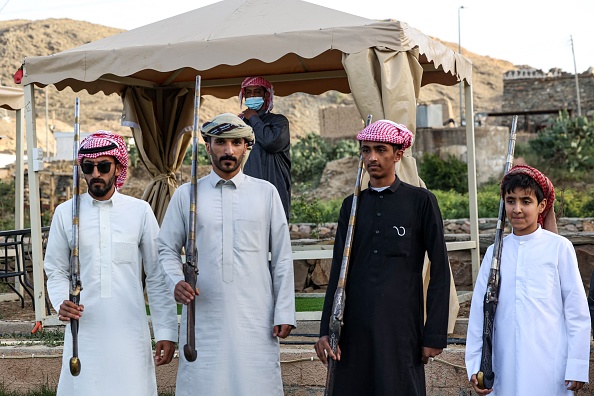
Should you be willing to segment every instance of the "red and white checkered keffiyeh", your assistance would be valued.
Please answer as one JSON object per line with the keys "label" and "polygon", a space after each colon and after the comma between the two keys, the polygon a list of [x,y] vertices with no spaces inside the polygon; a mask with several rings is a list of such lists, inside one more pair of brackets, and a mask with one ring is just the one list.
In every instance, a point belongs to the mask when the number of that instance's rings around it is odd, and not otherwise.
{"label": "red and white checkered keffiyeh", "polygon": [[402,145],[402,149],[406,149],[412,145],[413,139],[413,134],[407,127],[389,120],[379,120],[372,123],[362,130],[356,137],[359,141],[369,141],[382,142],[392,144]]}
{"label": "red and white checkered keffiyeh", "polygon": [[274,90],[272,84],[267,80],[262,77],[256,76],[258,77],[248,77],[243,81],[241,85],[241,89],[239,94],[239,98],[240,106],[243,102],[243,99],[245,95],[245,88],[253,86],[262,86],[269,93],[268,98],[265,97],[264,107],[266,108],[266,112],[270,112],[273,108],[274,94]]}
{"label": "red and white checkered keffiyeh", "polygon": [[[545,218],[548,212],[553,206],[555,198],[555,193],[553,184],[544,174],[535,168],[525,165],[516,165],[510,169],[508,173],[503,177],[502,183],[508,177],[514,174],[524,174],[536,181],[536,182],[541,188],[544,194],[544,197],[547,201],[544,211],[538,216],[538,223],[543,226]],[[501,192],[503,198],[505,192],[501,191]]]}
{"label": "red and white checkered keffiyeh", "polygon": [[128,158],[127,148],[125,143],[121,136],[117,135],[112,132],[100,130],[82,140],[79,150],[78,157],[79,164],[82,163],[83,158],[88,158],[93,159],[102,156],[114,156],[123,168],[115,182],[116,189],[120,189],[124,183],[127,176]]}

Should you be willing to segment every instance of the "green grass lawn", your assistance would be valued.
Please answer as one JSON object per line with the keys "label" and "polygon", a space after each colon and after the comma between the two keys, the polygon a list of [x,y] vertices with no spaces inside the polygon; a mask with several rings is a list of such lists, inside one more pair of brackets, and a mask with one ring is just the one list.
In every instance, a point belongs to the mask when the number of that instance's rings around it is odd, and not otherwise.
{"label": "green grass lawn", "polygon": [[324,302],[324,297],[295,297],[296,312],[303,312],[322,311]]}
{"label": "green grass lawn", "polygon": [[[324,298],[320,297],[311,298],[307,297],[295,297],[296,312],[301,312],[322,311],[324,300]],[[177,307],[177,311],[178,315],[181,315],[182,309],[182,305],[178,303]],[[147,304],[146,309],[147,315],[150,315],[150,310]]]}

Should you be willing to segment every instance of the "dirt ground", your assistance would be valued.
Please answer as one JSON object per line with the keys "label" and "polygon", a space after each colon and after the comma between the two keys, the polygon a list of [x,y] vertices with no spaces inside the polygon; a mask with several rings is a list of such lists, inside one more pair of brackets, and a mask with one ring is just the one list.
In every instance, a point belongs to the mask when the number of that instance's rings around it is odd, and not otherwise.
{"label": "dirt ground", "polygon": [[21,308],[21,301],[10,301],[0,302],[0,320],[19,321],[35,321],[35,312],[31,301],[27,295],[28,300],[26,300],[24,308]]}

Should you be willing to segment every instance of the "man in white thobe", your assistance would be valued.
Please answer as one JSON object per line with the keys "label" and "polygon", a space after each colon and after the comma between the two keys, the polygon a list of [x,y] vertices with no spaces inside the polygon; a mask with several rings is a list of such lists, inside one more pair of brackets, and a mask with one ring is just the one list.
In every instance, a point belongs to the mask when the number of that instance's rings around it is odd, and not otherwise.
{"label": "man in white thobe", "polygon": [[[202,126],[201,130],[214,168],[209,175],[198,180],[196,235],[199,272],[196,291],[184,279],[180,252],[187,243],[190,211],[190,184],[183,185],[173,195],[164,218],[158,240],[160,260],[167,275],[166,280],[177,302],[184,304],[180,329],[186,329],[187,305],[195,297],[196,315],[195,333],[197,360],[189,363],[181,353],[175,395],[260,396],[283,395],[280,362],[279,338],[286,338],[295,324],[293,266],[289,232],[283,207],[276,188],[269,182],[247,176],[241,170],[240,165],[249,145],[255,140],[252,129],[234,114],[221,114]],[[187,332],[181,331],[179,348],[186,344]]]}
{"label": "man in white thobe", "polygon": [[[125,143],[121,137],[109,132],[100,131],[82,140],[78,159],[88,186],[88,192],[79,196],[79,253],[82,288],[79,306],[69,300],[70,255],[74,247],[72,237],[73,201],[69,200],[57,207],[51,225],[45,259],[45,270],[48,277],[47,288],[52,304],[62,321],[78,320],[78,354],[80,362],[80,374],[75,377],[70,373],[69,362],[72,355],[72,337],[69,322],[66,328],[61,372],[57,395],[72,395],[99,396],[112,395],[157,396],[155,365],[168,364],[173,356],[177,334],[176,304],[166,286],[162,270],[158,263],[156,240],[159,227],[150,206],[144,201],[121,194],[117,191],[125,180],[128,161]],[[157,343],[154,359],[142,283],[142,268],[146,272],[146,284],[154,333]]]}

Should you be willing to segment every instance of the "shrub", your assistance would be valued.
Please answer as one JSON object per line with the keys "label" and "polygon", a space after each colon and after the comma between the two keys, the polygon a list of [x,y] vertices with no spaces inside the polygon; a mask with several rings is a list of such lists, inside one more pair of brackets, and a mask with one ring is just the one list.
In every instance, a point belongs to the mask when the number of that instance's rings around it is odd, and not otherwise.
{"label": "shrub", "polygon": [[447,191],[452,190],[463,193],[468,191],[467,164],[450,154],[446,160],[441,159],[438,155],[434,154],[425,153],[419,161],[419,174],[427,186],[431,189]]}
{"label": "shrub", "polygon": [[340,140],[334,145],[327,143],[320,135],[312,132],[291,144],[291,171],[293,183],[304,184],[311,188],[315,188],[318,184],[327,162],[346,157],[359,155],[359,143],[353,139],[344,139]]}
{"label": "shrub", "polygon": [[433,192],[436,197],[443,219],[452,219],[467,218],[469,217],[468,198],[468,194],[461,194],[453,190],[447,191],[437,190],[433,190]]}
{"label": "shrub", "polygon": [[312,223],[318,225],[324,223],[337,222],[342,202],[342,199],[322,201],[317,198],[308,199],[302,195],[292,199],[291,206],[291,222],[296,223]]}
{"label": "shrub", "polygon": [[[210,159],[207,152],[205,144],[198,144],[197,161],[198,165],[210,165]],[[192,157],[192,144],[187,149],[183,161],[183,165],[191,165]]]}
{"label": "shrub", "polygon": [[536,138],[530,141],[530,147],[540,160],[536,165],[546,173],[550,170],[557,169],[572,173],[578,170],[586,171],[590,171],[594,169],[594,121],[588,119],[588,117],[571,117],[564,111],[547,127],[540,132]]}
{"label": "shrub", "polygon": [[329,149],[327,143],[317,134],[312,132],[297,141],[291,145],[291,173],[293,182],[298,183],[311,183],[313,187],[318,185],[321,175],[328,160]]}

